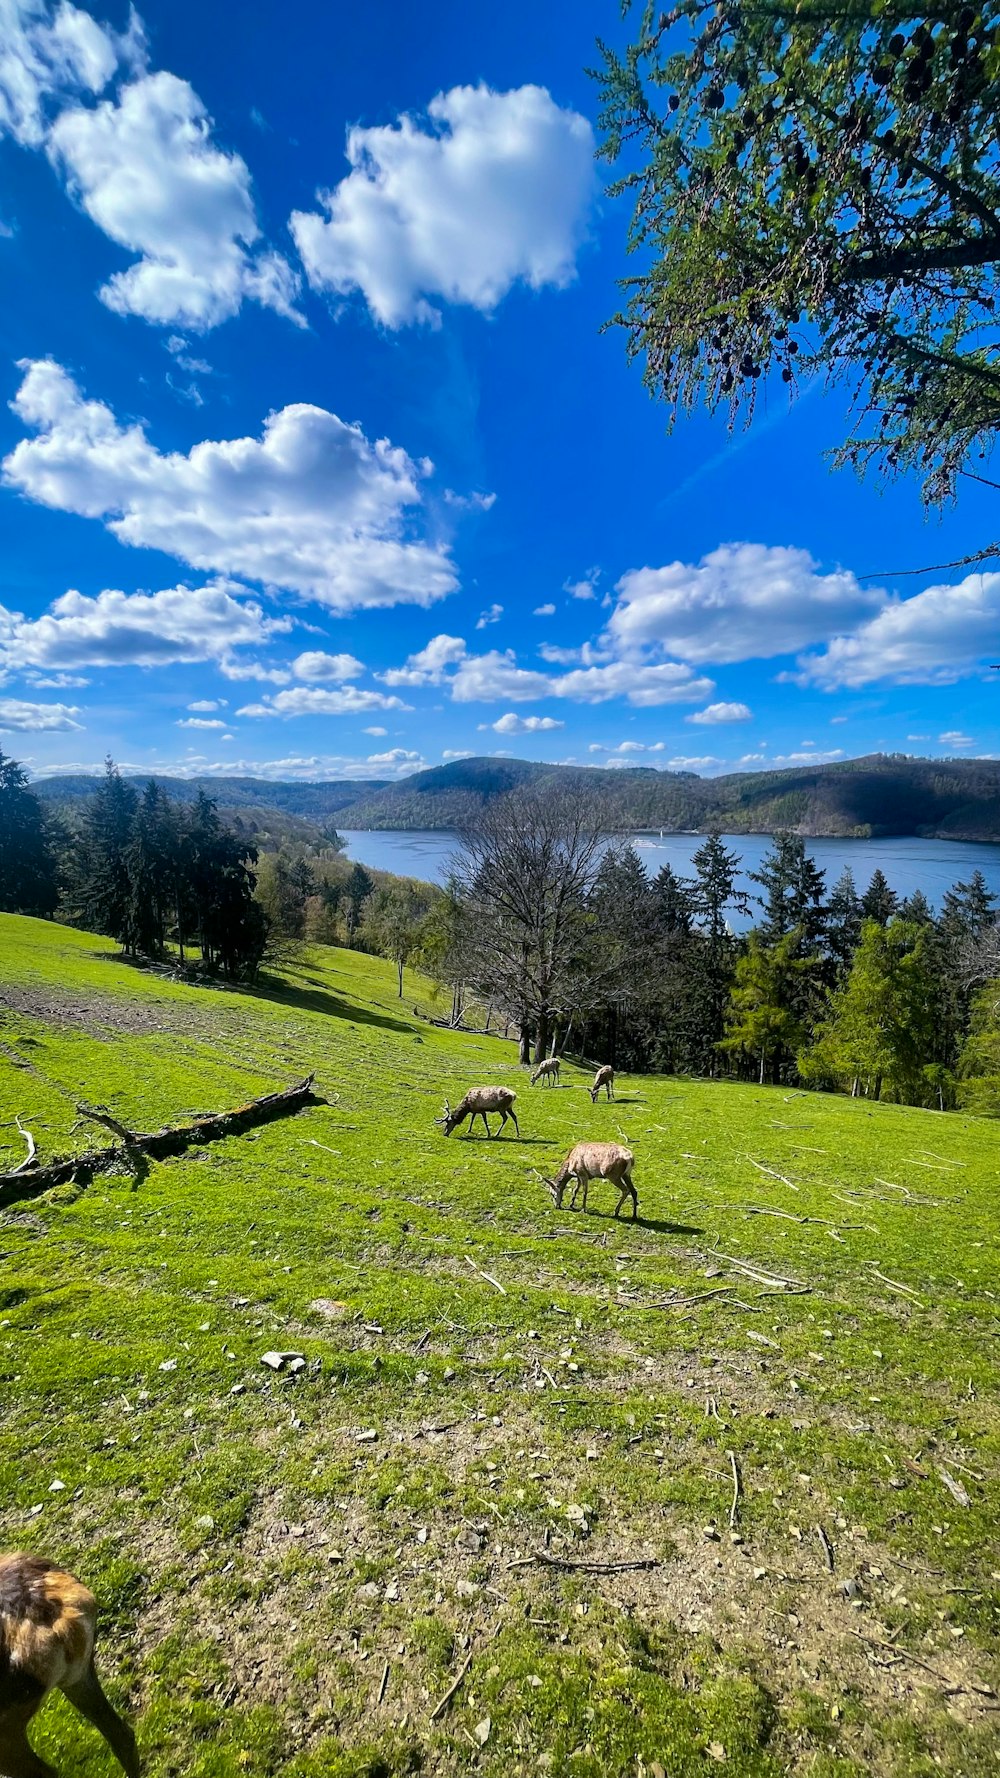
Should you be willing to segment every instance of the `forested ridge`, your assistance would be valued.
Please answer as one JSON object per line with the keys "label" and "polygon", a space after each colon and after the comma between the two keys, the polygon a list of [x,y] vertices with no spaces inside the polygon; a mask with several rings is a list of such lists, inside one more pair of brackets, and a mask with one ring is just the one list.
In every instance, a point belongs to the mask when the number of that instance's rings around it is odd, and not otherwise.
{"label": "forested ridge", "polygon": [[[789,828],[810,836],[873,837],[918,834],[957,840],[1000,841],[1000,761],[985,759],[919,759],[903,755],[873,755],[854,760],[708,778],[638,766],[617,770],[476,757],[421,771],[390,785],[382,781],[283,782],[248,778],[157,778],[163,789],[177,802],[191,801],[201,792],[211,795],[226,818],[245,822],[255,843],[268,850],[272,832],[283,838],[306,837],[289,831],[297,819],[321,825],[335,819],[342,827],[384,829],[457,829],[498,796],[516,788],[558,789],[584,785],[601,799],[609,829],[759,833]],[[98,778],[77,775],[39,780],[32,788],[45,801],[70,812],[96,792]]]}

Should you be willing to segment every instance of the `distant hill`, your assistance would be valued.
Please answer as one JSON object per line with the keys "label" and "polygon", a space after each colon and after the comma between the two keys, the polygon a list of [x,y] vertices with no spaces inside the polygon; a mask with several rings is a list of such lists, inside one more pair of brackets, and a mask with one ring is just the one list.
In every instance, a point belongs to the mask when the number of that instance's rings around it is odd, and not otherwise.
{"label": "distant hill", "polygon": [[[553,765],[514,759],[470,758],[422,771],[399,781],[277,782],[255,778],[158,779],[171,796],[188,801],[203,787],[229,817],[269,834],[301,822],[313,836],[321,826],[381,829],[455,829],[486,803],[516,787],[588,786],[602,799],[609,829],[661,829],[665,832],[721,830],[732,833],[767,833],[786,826],[809,836],[874,837],[921,835],[957,840],[1000,841],[1000,761],[984,759],[925,760],[902,755],[875,755],[850,761],[709,778],[639,767],[621,770]],[[70,810],[94,791],[98,779],[78,775],[37,780],[36,793]]]}

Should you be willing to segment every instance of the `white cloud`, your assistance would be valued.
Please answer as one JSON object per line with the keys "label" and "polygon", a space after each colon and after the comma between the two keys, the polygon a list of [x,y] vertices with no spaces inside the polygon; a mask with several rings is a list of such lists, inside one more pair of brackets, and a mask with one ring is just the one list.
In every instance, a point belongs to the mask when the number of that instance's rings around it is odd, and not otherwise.
{"label": "white cloud", "polygon": [[[906,738],[910,742],[926,742],[932,739],[930,733],[916,733],[914,734],[908,734]],[[844,720],[842,719],[831,719],[834,720]]]}
{"label": "white cloud", "polygon": [[439,320],[430,298],[440,298],[491,312],[516,281],[535,289],[571,282],[595,184],[592,127],[582,115],[558,106],[545,88],[529,85],[500,94],[481,84],[454,88],[431,101],[425,121],[404,114],[395,125],[350,129],[345,152],[352,171],[332,190],[316,193],[323,213],[294,211],[289,225],[312,286],[341,295],[360,290],[374,316],[388,327]]}
{"label": "white cloud", "polygon": [[188,454],[159,452],[138,422],[123,426],[104,403],[85,400],[67,371],[49,359],[22,363],[26,374],[12,408],[38,435],[21,441],[3,463],[5,481],[45,506],[101,519],[121,543],[163,550],[198,568],[239,575],[298,592],[338,611],[411,603],[426,606],[454,591],[457,576],[444,546],[413,539],[411,513],[421,505],[420,481],[432,469],[384,439],[371,443],[359,429],[320,407],[296,403],[268,416],[262,437],[200,442]]}
{"label": "white cloud", "polygon": [[298,678],[310,681],[330,680],[340,682],[360,676],[365,670],[363,663],[350,654],[342,653],[333,655],[320,651],[311,651],[300,654],[291,664],[293,673]]}
{"label": "white cloud", "polygon": [[443,634],[431,638],[425,648],[409,656],[403,668],[387,670],[378,676],[388,685],[409,687],[441,684],[446,677],[445,669],[462,661],[466,655],[466,645],[463,639]]}
{"label": "white cloud", "polygon": [[173,662],[226,661],[232,649],[261,644],[290,628],[290,620],[267,618],[258,602],[232,596],[243,589],[220,584],[191,588],[180,586],[153,593],[128,594],[109,588],[91,599],[72,589],[58,598],[44,615],[34,620],[0,606],[0,673],[30,669],[90,666],[161,666]]}
{"label": "white cloud", "polygon": [[221,731],[226,729],[226,722],[220,719],[193,717],[177,719],[176,726],[186,729],[205,730],[216,730]]}
{"label": "white cloud", "polygon": [[363,690],[350,684],[334,689],[326,689],[301,686],[281,691],[259,703],[245,706],[235,713],[242,717],[279,717],[285,719],[303,716],[330,716],[353,715],[378,709],[409,709],[398,697],[389,697],[372,690]]}
{"label": "white cloud", "polygon": [[622,695],[634,706],[651,707],[680,702],[697,702],[710,695],[714,688],[712,679],[695,676],[689,667],[681,663],[669,662],[653,665],[638,665],[629,661],[617,661],[605,666],[578,669],[555,679],[552,687],[554,695],[588,703],[603,702]]}
{"label": "white cloud", "polygon": [[957,730],[950,730],[939,734],[938,739],[939,744],[958,749],[967,749],[976,746],[975,739],[966,735],[961,731]]}
{"label": "white cloud", "polygon": [[71,196],[111,240],[139,256],[137,263],[114,275],[98,294],[113,311],[202,332],[236,315],[247,298],[302,323],[294,307],[299,282],[286,261],[274,251],[257,249],[260,237],[248,168],[239,155],[226,153],[212,142],[212,121],[189,83],[166,71],[143,75],[95,107],[74,106],[57,117],[47,137],[47,154],[64,177]]}
{"label": "white cloud", "polygon": [[522,701],[536,699],[551,695],[553,683],[547,675],[518,667],[513,651],[492,651],[480,656],[467,656],[460,661],[456,672],[450,681],[452,699],[461,702],[503,700]]}
{"label": "white cloud", "polygon": [[51,111],[81,93],[99,94],[109,82],[121,61],[135,58],[141,49],[141,28],[135,20],[128,36],[121,38],[95,21],[90,14],[66,2],[54,7],[45,0],[0,0],[0,136],[7,133],[23,146],[35,149],[43,144]]}
{"label": "white cloud", "polygon": [[677,756],[665,761],[666,769],[680,771],[698,771],[725,764],[724,761],[714,756]]}
{"label": "white cloud", "polygon": [[454,761],[474,757],[472,750],[460,750],[444,749],[441,756],[443,761]]}
{"label": "white cloud", "polygon": [[497,603],[493,603],[486,609],[481,612],[476,624],[476,629],[482,629],[498,622],[502,616],[504,610],[503,606]]}
{"label": "white cloud", "polygon": [[408,766],[412,769],[417,769],[425,764],[419,752],[407,750],[403,748],[395,748],[385,752],[368,756],[368,763],[375,766],[396,768]]}
{"label": "white cloud", "polygon": [[480,730],[491,729],[497,733],[509,735],[550,731],[565,728],[565,722],[549,717],[530,716],[523,718],[513,712],[509,712],[491,724],[479,724]]}
{"label": "white cloud", "polygon": [[40,689],[61,689],[86,687],[91,683],[89,678],[83,675],[60,672],[44,676],[33,673],[28,673],[28,680],[32,687]]}
{"label": "white cloud", "polygon": [[383,726],[373,725],[364,728],[363,732],[368,735],[374,737],[386,737],[388,730]]}
{"label": "white cloud", "polygon": [[630,570],[616,583],[619,600],[608,622],[608,633],[617,645],[628,650],[654,644],[699,664],[769,657],[798,651],[873,614],[885,601],[882,590],[862,588],[853,574],[842,570],[822,575],[808,552],[800,549],[731,543],[715,549],[694,566],[678,562],[665,567]]}
{"label": "white cloud", "polygon": [[461,511],[490,511],[498,498],[495,492],[486,493],[474,492],[467,495],[462,495],[447,487],[443,494],[443,499],[446,504]]}
{"label": "white cloud", "polygon": [[219,671],[230,681],[247,681],[288,685],[293,677],[289,670],[281,667],[269,667],[258,661],[240,661],[232,658],[219,662]]}
{"label": "white cloud", "polygon": [[534,608],[533,615],[540,617],[546,617],[554,615],[556,610],[556,605],[550,602],[543,604],[538,607]]}
{"label": "white cloud", "polygon": [[1000,573],[972,573],[955,585],[934,585],[906,599],[894,599],[852,634],[836,636],[821,654],[801,657],[796,681],[829,690],[859,687],[884,679],[895,683],[945,685],[975,673],[995,654],[1000,614]]}
{"label": "white cloud", "polygon": [[597,595],[596,589],[601,573],[600,567],[592,567],[577,581],[568,580],[563,583],[563,589],[574,599],[581,601],[587,601],[594,600]]}
{"label": "white cloud", "polygon": [[0,697],[0,731],[34,732],[79,730],[83,725],[73,719],[80,713],[76,707],[62,704],[44,704]]}
{"label": "white cloud", "polygon": [[186,706],[189,711],[196,714],[210,714],[228,706],[228,700],[222,699],[205,699],[192,702]]}
{"label": "white cloud", "polygon": [[700,711],[688,715],[684,720],[690,723],[702,725],[714,725],[752,720],[752,712],[744,702],[717,702]]}
{"label": "white cloud", "polygon": [[812,749],[807,751],[794,751],[787,754],[771,757],[761,752],[746,754],[736,762],[740,767],[751,767],[762,762],[768,769],[800,766],[811,766],[821,763],[832,763],[844,757],[842,748],[824,751]]}

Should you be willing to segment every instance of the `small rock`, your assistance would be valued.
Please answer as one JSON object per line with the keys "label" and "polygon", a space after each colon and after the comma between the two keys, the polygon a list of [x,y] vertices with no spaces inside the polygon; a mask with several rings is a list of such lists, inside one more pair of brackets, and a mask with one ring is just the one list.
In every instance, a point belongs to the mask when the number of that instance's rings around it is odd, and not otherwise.
{"label": "small rock", "polygon": [[374,1582],[361,1584],[357,1590],[357,1597],[366,1601],[372,1601],[378,1598],[381,1590],[378,1584]]}
{"label": "small rock", "polygon": [[485,1746],[490,1737],[492,1725],[490,1717],[488,1715],[475,1725],[473,1733],[475,1738],[480,1746]]}
{"label": "small rock", "polygon": [[162,1361],[158,1367],[161,1372],[170,1372],[177,1369],[178,1361],[174,1359]]}
{"label": "small rock", "polygon": [[66,1487],[65,1482],[56,1477],[49,1486],[49,1492],[54,1493],[65,1491]]}
{"label": "small rock", "polygon": [[474,1583],[465,1578],[459,1578],[456,1584],[456,1593],[458,1597],[465,1599],[471,1599],[477,1597],[480,1590],[478,1586]]}
{"label": "small rock", "polygon": [[369,1443],[376,1442],[378,1437],[377,1431],[371,1428],[358,1431],[355,1435],[355,1441],[358,1443]]}
{"label": "small rock", "polygon": [[849,1577],[840,1582],[839,1590],[845,1599],[853,1600],[862,1596],[862,1589],[857,1577]]}
{"label": "small rock", "polygon": [[347,1304],[337,1299],[319,1298],[310,1302],[309,1307],[311,1311],[329,1320],[340,1320],[350,1312]]}
{"label": "small rock", "polygon": [[744,1544],[744,1538],[742,1534],[736,1530],[732,1530],[729,1535],[731,1544],[738,1546]]}
{"label": "small rock", "polygon": [[454,1368],[449,1367],[444,1370],[443,1377],[444,1381],[449,1382],[454,1379],[457,1373]]}
{"label": "small rock", "polygon": [[456,1539],[456,1548],[474,1553],[478,1553],[484,1548],[486,1540],[482,1531],[475,1527],[470,1526],[462,1528]]}
{"label": "small rock", "polygon": [[702,1535],[705,1540],[716,1542],[720,1541],[720,1534],[717,1527],[714,1523],[709,1523],[703,1527]]}
{"label": "small rock", "polygon": [[238,1395],[245,1392],[245,1385],[239,1382],[232,1385],[229,1393],[233,1395]]}
{"label": "small rock", "polygon": [[399,1600],[400,1596],[398,1583],[394,1578],[385,1589],[384,1598],[386,1602],[395,1602]]}

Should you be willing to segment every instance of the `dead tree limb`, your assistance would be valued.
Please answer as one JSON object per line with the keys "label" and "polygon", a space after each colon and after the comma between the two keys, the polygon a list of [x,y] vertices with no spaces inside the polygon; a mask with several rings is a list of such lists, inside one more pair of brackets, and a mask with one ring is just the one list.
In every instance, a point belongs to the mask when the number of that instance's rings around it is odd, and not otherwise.
{"label": "dead tree limb", "polygon": [[537,1563],[562,1570],[604,1574],[652,1569],[661,1565],[659,1559],[652,1557],[613,1562],[606,1562],[595,1560],[574,1560],[554,1555],[547,1551],[537,1550],[522,1558],[515,1559],[506,1565],[509,1570]]}
{"label": "dead tree limb", "polygon": [[31,1167],[36,1151],[36,1145],[32,1133],[21,1123],[20,1114],[16,1114],[14,1121],[18,1130],[26,1142],[28,1150],[27,1157],[11,1170],[12,1175],[20,1175]]}
{"label": "dead tree limb", "polygon": [[[128,1164],[139,1156],[158,1161],[192,1147],[242,1133],[246,1129],[292,1114],[308,1104],[321,1102],[312,1090],[315,1075],[311,1075],[293,1087],[263,1096],[233,1110],[202,1117],[189,1124],[148,1133],[132,1133],[103,1111],[96,1121],[116,1125],[126,1139],[109,1147],[57,1159],[41,1166],[35,1156],[31,1165],[0,1175],[0,1208],[25,1198],[32,1197],[72,1179],[87,1179],[122,1163]],[[82,1113],[88,1118],[96,1115],[88,1109]]]}

